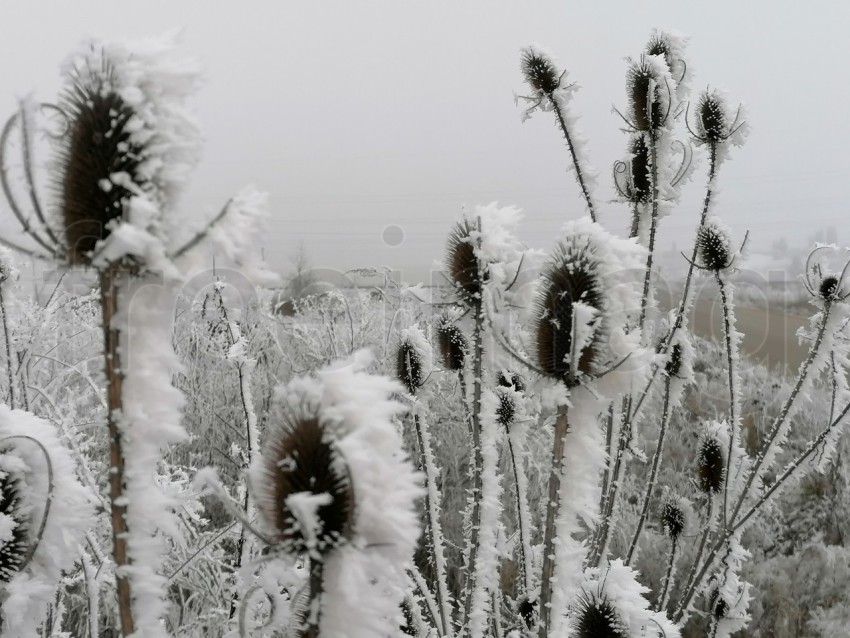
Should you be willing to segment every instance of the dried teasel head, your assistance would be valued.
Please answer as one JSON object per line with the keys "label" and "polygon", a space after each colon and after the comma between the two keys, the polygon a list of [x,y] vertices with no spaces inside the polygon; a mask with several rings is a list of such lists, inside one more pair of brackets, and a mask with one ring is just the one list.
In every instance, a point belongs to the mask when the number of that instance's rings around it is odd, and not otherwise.
{"label": "dried teasel head", "polygon": [[629,164],[631,181],[630,186],[629,199],[634,203],[640,203],[648,201],[651,192],[650,159],[649,148],[643,135],[636,135],[631,141],[629,150],[630,158]]}
{"label": "dried teasel head", "polygon": [[442,315],[437,323],[437,337],[438,347],[441,355],[443,366],[447,369],[455,372],[462,370],[469,347],[468,342],[460,327],[455,324],[448,315]]}
{"label": "dried teasel head", "polygon": [[521,50],[521,70],[525,80],[535,92],[539,92],[549,96],[560,87],[561,74],[547,55],[531,46]]}
{"label": "dried teasel head", "polygon": [[729,605],[716,586],[712,591],[709,597],[709,609],[712,616],[716,619],[721,619],[727,616],[729,609]]}
{"label": "dried teasel head", "polygon": [[663,500],[661,508],[661,522],[666,533],[672,540],[677,540],[684,531],[687,523],[687,514],[684,508],[681,500],[673,496],[669,496]]}
{"label": "dried teasel head", "polygon": [[697,103],[696,112],[696,135],[701,141],[711,145],[715,145],[729,138],[731,124],[727,121],[725,101],[718,91],[705,90],[701,93]]}
{"label": "dried teasel head", "polygon": [[499,373],[497,381],[501,387],[512,388],[517,392],[525,392],[525,386],[521,376],[517,373],[501,370]]}
{"label": "dried teasel head", "polygon": [[578,599],[574,618],[573,629],[574,635],[578,638],[627,638],[628,634],[614,606],[607,597],[594,595],[584,592]]}
{"label": "dried teasel head", "polygon": [[414,395],[423,382],[423,368],[422,355],[410,339],[402,339],[398,346],[396,358],[396,373],[398,378],[410,394]]}
{"label": "dried teasel head", "polygon": [[709,222],[699,228],[697,239],[697,244],[701,267],[714,272],[718,272],[730,267],[732,260],[732,252],[731,241],[726,231],[717,224]]}
{"label": "dried teasel head", "polygon": [[451,281],[457,290],[462,302],[469,304],[480,297],[482,287],[487,278],[486,266],[480,263],[476,248],[477,229],[474,222],[464,219],[456,224],[449,236],[447,247],[446,267]]}
{"label": "dried teasel head", "polygon": [[123,175],[142,189],[146,181],[139,169],[149,152],[134,134],[140,118],[119,94],[113,67],[105,60],[98,69],[90,62],[73,72],[68,86],[60,98],[60,105],[68,119],[68,129],[59,148],[58,164],[61,168],[56,186],[59,195],[61,216],[70,264],[88,265],[95,245],[109,235],[111,224],[123,215],[125,204],[132,195],[122,180],[112,179],[115,175]]}
{"label": "dried teasel head", "polygon": [[22,489],[24,489],[22,481],[7,472],[0,470],[0,527],[7,531],[0,542],[0,583],[8,583],[19,571],[23,565],[29,548],[28,517],[22,512],[23,500]]}
{"label": "dried teasel head", "polygon": [[712,432],[705,432],[700,439],[697,454],[697,480],[699,489],[706,494],[718,494],[722,489],[725,476],[725,454],[721,441]]}
{"label": "dried teasel head", "polygon": [[328,427],[322,420],[315,406],[304,405],[296,408],[285,406],[280,411],[280,421],[272,426],[263,452],[261,477],[257,485],[257,497],[258,509],[269,527],[274,530],[274,540],[284,552],[297,556],[309,553],[312,557],[321,556],[350,539],[353,533],[354,497],[344,459],[335,447]]}
{"label": "dried teasel head", "polygon": [[499,424],[506,427],[511,425],[515,419],[516,407],[513,397],[505,391],[497,392],[496,419]]}
{"label": "dried teasel head", "polygon": [[836,299],[840,296],[840,285],[839,278],[834,275],[827,275],[822,279],[820,284],[818,287],[818,295],[825,301],[832,301]]}
{"label": "dried teasel head", "polygon": [[663,125],[665,117],[659,84],[661,80],[652,64],[643,55],[640,60],[631,62],[627,73],[627,91],[632,125],[639,131],[645,131],[656,130]]}
{"label": "dried teasel head", "polygon": [[554,257],[547,265],[542,274],[540,290],[536,304],[536,354],[539,368],[549,376],[571,384],[573,372],[571,359],[577,359],[576,369],[579,373],[590,374],[596,355],[599,336],[599,327],[594,328],[594,335],[580,352],[573,352],[573,325],[576,312],[576,304],[580,303],[602,312],[602,293],[597,272],[597,262],[589,245],[581,243],[580,237],[569,244],[561,243],[556,247]]}
{"label": "dried teasel head", "polygon": [[665,367],[665,373],[671,377],[678,377],[682,367],[683,361],[683,355],[682,346],[678,343],[674,343],[671,347]]}
{"label": "dried teasel head", "polygon": [[525,624],[529,630],[533,625],[536,613],[537,601],[524,597],[517,605],[517,612]]}

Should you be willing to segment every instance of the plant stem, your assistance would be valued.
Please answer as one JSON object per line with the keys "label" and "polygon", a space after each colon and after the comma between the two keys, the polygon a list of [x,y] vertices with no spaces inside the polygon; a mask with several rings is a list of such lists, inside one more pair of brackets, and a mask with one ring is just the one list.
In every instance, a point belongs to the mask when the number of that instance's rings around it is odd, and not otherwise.
{"label": "plant stem", "polygon": [[644,495],[641,513],[624,562],[628,566],[632,560],[646,521],[652,494],[658,472],[670,415],[670,395],[671,377],[666,375],[665,382],[662,415],[659,436],[652,462],[650,473]]}
{"label": "plant stem", "polygon": [[11,342],[7,321],[7,315],[2,290],[2,285],[0,285],[0,317],[2,317],[2,322],[4,334],[7,364],[7,369],[9,388],[9,404],[12,409],[16,409],[15,389],[14,378],[12,368],[13,368]]}
{"label": "plant stem", "polygon": [[639,321],[639,327],[643,329],[645,321],[649,298],[656,235],[658,218],[659,191],[658,184],[657,147],[657,136],[652,129],[648,134],[649,140],[651,163],[651,174],[652,194],[650,228],[645,276],[641,301],[641,307]]}
{"label": "plant stem", "polygon": [[658,611],[662,611],[666,608],[669,593],[672,583],[674,567],[677,554],[678,544],[677,538],[671,538],[671,547],[664,578],[662,586],[662,590],[655,608]]}
{"label": "plant stem", "polygon": [[113,547],[113,556],[116,566],[116,587],[121,631],[123,636],[130,636],[135,631],[131,605],[131,596],[129,579],[123,568],[129,564],[127,553],[127,537],[129,532],[126,521],[126,505],[124,497],[124,463],[122,437],[118,422],[123,407],[122,390],[124,376],[120,358],[120,331],[112,325],[118,310],[120,284],[128,274],[118,265],[109,265],[100,275],[105,374],[107,382],[107,424],[109,437],[110,463],[109,477]]}
{"label": "plant stem", "polygon": [[730,429],[725,472],[723,507],[722,513],[723,527],[727,527],[729,485],[732,479],[732,458],[734,450],[734,443],[738,430],[740,416],[739,411],[739,398],[737,393],[738,387],[735,379],[738,359],[737,341],[732,334],[734,320],[731,304],[731,294],[727,291],[725,283],[719,271],[714,274],[719,287],[723,312],[723,321],[727,361],[730,402],[729,412],[730,416]]}
{"label": "plant stem", "polygon": [[560,508],[560,493],[561,475],[563,471],[564,444],[568,429],[568,410],[566,406],[560,406],[555,425],[551,470],[548,485],[548,499],[546,505],[546,522],[544,530],[543,555],[543,565],[539,604],[540,621],[539,626],[539,638],[548,638],[551,621],[551,609],[552,587],[551,582],[555,568],[555,555],[554,542],[558,515]]}
{"label": "plant stem", "polygon": [[547,95],[557,119],[558,124],[565,139],[570,153],[578,183],[585,201],[592,221],[597,222],[595,208],[588,189],[575,148],[573,141],[562,112],[562,105],[556,98],[553,91]]}
{"label": "plant stem", "polygon": [[520,538],[520,551],[525,596],[530,598],[532,589],[531,580],[531,558],[529,554],[530,542],[530,524],[527,497],[525,493],[526,479],[519,466],[513,439],[513,435],[510,427],[507,423],[505,426],[509,453],[514,477],[518,527]]}

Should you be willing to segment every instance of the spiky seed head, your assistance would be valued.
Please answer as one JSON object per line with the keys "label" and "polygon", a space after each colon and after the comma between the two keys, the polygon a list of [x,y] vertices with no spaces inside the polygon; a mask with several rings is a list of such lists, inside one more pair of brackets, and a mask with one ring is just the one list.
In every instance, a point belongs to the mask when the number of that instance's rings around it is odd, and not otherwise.
{"label": "spiky seed head", "polygon": [[498,404],[496,408],[496,418],[498,423],[503,426],[509,426],[514,421],[516,409],[514,399],[505,391],[498,392]]}
{"label": "spiky seed head", "polygon": [[517,606],[517,611],[520,617],[529,629],[533,626],[537,604],[537,600],[531,600],[526,597],[519,602]]}
{"label": "spiky seed head", "polygon": [[[547,265],[542,274],[540,291],[536,303],[536,352],[539,368],[549,376],[566,382],[570,381],[570,357],[572,353],[572,328],[575,302],[580,302],[602,311],[602,294],[597,273],[597,262],[589,246],[573,249],[559,242],[553,258]],[[578,371],[589,375],[596,355],[599,332],[597,327],[594,339],[578,356]]]}
{"label": "spiky seed head", "polygon": [[[275,529],[274,539],[285,552],[297,557],[306,553],[323,555],[351,538],[354,512],[354,496],[344,460],[334,445],[328,428],[321,420],[316,407],[303,406],[296,409],[286,406],[281,411],[281,422],[273,424],[263,453],[262,478],[258,487],[258,509],[270,528]],[[316,506],[314,512],[304,512],[304,506],[310,504],[310,498]]]}
{"label": "spiky seed head", "polygon": [[666,35],[662,33],[655,33],[650,38],[646,46],[645,51],[646,55],[663,56],[668,67],[672,73],[672,52],[669,41]]}
{"label": "spiky seed head", "polygon": [[699,488],[702,492],[715,494],[719,493],[722,488],[725,475],[725,457],[722,445],[718,438],[712,434],[706,433],[701,437],[697,454],[697,475]]}
{"label": "spiky seed head", "polygon": [[638,61],[631,62],[627,74],[627,90],[632,123],[638,131],[647,131],[657,129],[663,124],[663,114],[657,75],[651,64],[643,57]]}
{"label": "spiky seed head", "polygon": [[535,92],[539,91],[546,95],[550,95],[559,88],[561,74],[547,55],[531,47],[530,47],[522,50],[521,57],[521,70],[526,81]]}
{"label": "spiky seed head", "polygon": [[818,290],[820,298],[826,301],[831,301],[838,297],[839,293],[839,279],[834,275],[828,275],[822,279]]}
{"label": "spiky seed head", "polygon": [[501,387],[512,388],[517,392],[524,392],[525,388],[524,382],[519,374],[512,372],[508,372],[501,370],[498,376],[498,383]]}
{"label": "spiky seed head", "polygon": [[728,614],[729,606],[727,602],[718,589],[714,587],[709,599],[709,606],[710,612],[717,620],[724,618]]}
{"label": "spiky seed head", "polygon": [[627,634],[614,606],[605,596],[598,596],[584,592],[578,599],[573,629],[576,638],[627,638]]}
{"label": "spiky seed head", "polygon": [[437,337],[438,345],[442,358],[443,366],[450,371],[459,371],[463,369],[464,363],[468,350],[468,342],[462,331],[448,316],[444,315],[439,320],[437,326]]}
{"label": "spiky seed head", "polygon": [[28,524],[28,519],[22,510],[23,504],[23,482],[5,471],[0,471],[0,517],[5,518],[11,529],[10,537],[0,542],[0,583],[8,583],[18,572],[23,565],[29,547]]}
{"label": "spiky seed head", "polygon": [[667,362],[665,364],[665,371],[668,376],[674,377],[678,376],[682,366],[683,360],[682,348],[680,344],[676,343],[671,346],[671,347]]}
{"label": "spiky seed head", "polygon": [[398,347],[396,365],[397,376],[411,395],[415,395],[417,390],[422,384],[422,355],[408,338],[401,341]]}
{"label": "spiky seed head", "polygon": [[661,513],[661,518],[664,529],[667,534],[671,539],[676,540],[680,537],[686,526],[686,514],[679,500],[674,497],[667,497],[662,504]]}
{"label": "spiky seed head", "polygon": [[709,223],[700,227],[697,238],[697,242],[700,259],[703,267],[711,271],[718,272],[725,269],[730,265],[732,252],[730,239],[724,230],[715,224]]}
{"label": "spiky seed head", "polygon": [[68,119],[68,130],[61,143],[58,154],[59,174],[56,185],[69,260],[72,264],[87,265],[95,245],[110,234],[110,222],[122,216],[124,207],[131,195],[128,189],[109,178],[116,174],[126,174],[142,188],[146,180],[138,170],[148,153],[132,136],[138,118],[116,89],[114,71],[108,63],[104,63],[102,68],[93,68],[89,65],[78,69],[72,74],[69,85],[60,98],[60,105]]}
{"label": "spiky seed head", "polygon": [[643,135],[636,135],[631,141],[629,150],[630,156],[631,189],[630,198],[632,202],[637,203],[648,201],[651,191],[651,173],[649,148]]}
{"label": "spiky seed head", "polygon": [[720,94],[716,91],[706,90],[701,93],[697,103],[696,132],[700,139],[710,144],[716,144],[721,142],[729,136],[725,102]]}
{"label": "spiky seed head", "polygon": [[479,259],[476,253],[475,239],[477,231],[473,223],[467,219],[457,223],[451,232],[448,239],[446,264],[449,275],[463,302],[469,303],[480,296],[482,286],[487,278],[486,267],[479,263]]}

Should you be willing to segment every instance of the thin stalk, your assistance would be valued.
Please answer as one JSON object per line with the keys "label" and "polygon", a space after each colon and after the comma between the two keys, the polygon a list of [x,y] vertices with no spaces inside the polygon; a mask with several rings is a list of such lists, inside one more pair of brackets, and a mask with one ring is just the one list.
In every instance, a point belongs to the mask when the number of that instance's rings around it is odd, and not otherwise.
{"label": "thin stalk", "polygon": [[12,358],[12,352],[11,341],[7,321],[7,315],[2,290],[2,285],[0,285],[0,316],[2,319],[2,323],[4,334],[6,352],[8,381],[9,385],[9,402],[12,409],[16,409],[15,386],[12,368],[13,367]]}
{"label": "thin stalk", "polygon": [[542,572],[539,604],[540,620],[538,631],[539,638],[548,638],[552,612],[551,608],[552,588],[551,581],[554,575],[555,565],[555,553],[554,542],[556,530],[556,524],[560,508],[560,493],[561,475],[563,471],[564,444],[568,429],[568,410],[566,406],[560,406],[555,425],[551,470],[548,485],[548,498],[546,506],[546,522],[544,530],[543,555],[543,567]]}
{"label": "thin stalk", "polygon": [[520,470],[510,426],[505,424],[508,447],[514,479],[518,527],[520,538],[520,551],[524,588],[524,593],[527,597],[531,596],[532,589],[531,572],[531,558],[529,554],[530,542],[530,524],[527,497],[525,490],[526,481]]}
{"label": "thin stalk", "polygon": [[739,398],[737,394],[737,386],[735,382],[736,364],[738,360],[737,345],[732,338],[733,322],[731,304],[731,300],[727,294],[726,286],[718,270],[715,275],[719,288],[723,312],[723,321],[728,373],[728,379],[730,398],[730,433],[727,453],[724,486],[723,511],[722,509],[723,528],[727,527],[729,485],[732,477],[731,472],[735,438],[738,430],[739,412]]}
{"label": "thin stalk", "polygon": [[826,300],[817,334],[810,348],[806,358],[800,367],[795,385],[772,425],[765,442],[755,461],[742,491],[737,501],[731,517],[733,522],[738,514],[753,484],[758,476],[767,454],[776,439],[798,396],[803,385],[809,374],[811,366],[821,346],[832,307],[830,302]]}
{"label": "thin stalk", "polygon": [[705,548],[712,528],[713,504],[713,497],[710,493],[708,497],[706,520],[705,525],[696,554],[691,563],[691,568],[683,590],[685,592],[677,607],[674,616],[674,622],[678,622],[678,620],[684,612],[683,611],[689,603],[689,592],[693,589],[694,583]]}
{"label": "thin stalk", "polygon": [[480,419],[482,387],[483,330],[484,318],[482,299],[478,298],[474,307],[475,319],[472,339],[473,343],[473,403],[470,417],[474,462],[473,471],[472,506],[468,559],[466,570],[464,609],[464,625],[468,620],[472,610],[472,604],[475,590],[479,585],[475,576],[478,551],[478,540],[480,532],[482,480],[483,459],[481,445],[481,423]]}
{"label": "thin stalk", "polygon": [[634,555],[648,515],[649,507],[660,464],[666,433],[668,428],[670,413],[670,396],[671,376],[666,376],[665,381],[662,415],[659,436],[652,462],[649,477],[644,495],[641,513],[624,562],[629,566]]}
{"label": "thin stalk", "polygon": [[552,106],[562,133],[567,143],[568,149],[570,153],[578,183],[587,206],[592,221],[597,222],[595,208],[588,189],[574,145],[571,135],[565,121],[560,104],[556,99],[554,93],[549,93],[547,96]]}
{"label": "thin stalk", "polygon": [[649,140],[651,163],[651,182],[652,194],[650,228],[645,276],[641,301],[641,307],[639,321],[639,327],[643,330],[648,305],[657,228],[658,220],[658,209],[659,199],[657,153],[657,136],[652,129],[648,134]]}
{"label": "thin stalk", "polygon": [[678,544],[677,538],[671,538],[671,549],[669,554],[664,578],[662,582],[662,589],[657,603],[655,607],[656,611],[662,611],[666,608],[670,589],[672,584],[675,561],[677,556]]}
{"label": "thin stalk", "polygon": [[428,433],[418,414],[414,414],[414,426],[420,451],[420,469],[426,476],[426,486],[425,501],[427,517],[427,532],[429,540],[431,558],[436,572],[437,598],[440,615],[441,635],[446,636],[451,636],[452,608],[447,584],[445,558],[443,551],[443,542],[439,517],[440,504],[436,502],[437,492],[437,480]]}
{"label": "thin stalk", "polygon": [[625,455],[631,436],[631,424],[626,422],[626,416],[629,411],[630,399],[623,398],[622,415],[618,444],[608,488],[608,494],[604,499],[606,507],[601,515],[602,521],[600,525],[598,534],[593,545],[593,549],[589,556],[588,563],[592,565],[600,566],[606,554],[613,529],[611,521],[616,504],[617,493],[621,481]]}
{"label": "thin stalk", "polygon": [[112,325],[118,310],[120,283],[127,275],[120,266],[112,265],[100,273],[102,320],[104,336],[104,361],[107,384],[107,423],[109,438],[110,462],[109,478],[113,548],[113,556],[116,566],[116,586],[121,632],[126,638],[135,632],[131,603],[130,582],[123,568],[129,564],[127,553],[127,537],[129,532],[125,516],[127,507],[124,496],[124,461],[122,435],[118,422],[123,407],[122,392],[124,376],[121,366],[120,331]]}
{"label": "thin stalk", "polygon": [[320,621],[321,617],[321,598],[323,591],[323,562],[315,558],[310,558],[310,574],[309,578],[310,588],[309,598],[310,602],[306,629],[302,638],[319,638]]}

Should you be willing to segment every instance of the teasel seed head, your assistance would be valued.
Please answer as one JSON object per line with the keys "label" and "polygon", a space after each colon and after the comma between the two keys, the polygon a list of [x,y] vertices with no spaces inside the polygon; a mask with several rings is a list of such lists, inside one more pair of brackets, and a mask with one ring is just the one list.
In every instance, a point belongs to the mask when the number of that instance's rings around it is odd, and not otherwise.
{"label": "teasel seed head", "polygon": [[443,366],[448,370],[456,372],[462,370],[468,350],[468,341],[459,326],[452,322],[450,316],[444,315],[438,320],[437,327],[437,341],[442,360]]}
{"label": "teasel seed head", "polygon": [[501,387],[512,388],[517,392],[525,392],[525,387],[524,382],[519,374],[503,370],[499,372],[498,379],[498,383]]}
{"label": "teasel seed head", "polygon": [[710,612],[714,618],[719,619],[717,620],[724,618],[728,614],[729,606],[725,598],[721,595],[719,590],[715,587],[712,591],[709,600],[709,606]]}
{"label": "teasel seed head", "polygon": [[534,91],[549,96],[560,87],[561,74],[548,56],[532,47],[522,49],[521,58],[521,70],[526,81]]}
{"label": "teasel seed head", "polygon": [[423,382],[422,375],[422,355],[415,346],[409,339],[403,339],[399,344],[397,351],[396,364],[396,370],[397,376],[410,394],[414,395]]}
{"label": "teasel seed head", "polygon": [[710,222],[700,227],[697,237],[697,244],[702,267],[713,272],[719,272],[730,266],[732,254],[731,241],[726,232],[716,224]]}
{"label": "teasel seed head", "polygon": [[835,299],[839,296],[840,289],[839,280],[835,275],[829,275],[823,278],[818,289],[819,296],[825,301],[831,301]]}
{"label": "teasel seed head", "polygon": [[517,612],[525,624],[528,629],[531,629],[533,625],[536,612],[537,602],[536,600],[531,600],[525,596],[517,605]]}
{"label": "teasel seed head", "polygon": [[631,122],[638,131],[648,131],[660,128],[664,119],[657,74],[655,70],[645,58],[641,57],[640,61],[632,61],[627,72],[627,91],[631,118]]}
{"label": "teasel seed head", "polygon": [[682,368],[683,360],[683,354],[681,345],[675,342],[671,347],[667,361],[665,364],[665,371],[668,376],[673,377],[677,377]]}
{"label": "teasel seed head", "polygon": [[629,150],[630,156],[631,187],[630,198],[633,203],[640,203],[648,201],[651,191],[651,173],[649,148],[643,135],[637,135],[632,139]]}
{"label": "teasel seed head", "polygon": [[69,261],[75,265],[88,265],[91,253],[97,243],[110,235],[110,222],[121,217],[132,192],[109,178],[115,174],[126,174],[142,188],[145,180],[139,175],[139,169],[148,151],[132,138],[133,128],[138,119],[133,108],[126,103],[116,88],[114,70],[105,60],[101,68],[92,68],[91,63],[75,70],[70,79],[70,83],[60,98],[60,105],[68,119],[68,130],[61,143],[58,154],[58,162],[61,168],[56,184]]}
{"label": "teasel seed head", "polygon": [[727,139],[729,134],[726,112],[726,105],[720,93],[706,89],[700,95],[697,104],[696,132],[701,141],[715,145]]}
{"label": "teasel seed head", "polygon": [[576,638],[627,638],[627,634],[613,604],[604,596],[597,596],[584,592],[578,599],[573,629]]}
{"label": "teasel seed head", "polygon": [[664,529],[667,534],[671,539],[676,540],[681,536],[686,526],[687,520],[687,516],[680,500],[675,497],[669,496],[662,502],[661,513],[661,518]]}
{"label": "teasel seed head", "polygon": [[11,529],[11,537],[6,540],[0,542],[0,583],[7,583],[16,575],[23,565],[29,547],[28,520],[22,511],[23,498],[22,491],[24,487],[22,481],[14,477],[8,472],[0,471],[0,516],[7,518],[7,523]]}
{"label": "teasel seed head", "polygon": [[654,33],[650,38],[646,46],[645,51],[647,55],[663,56],[668,67],[672,71],[672,53],[670,44],[665,34],[661,33]]}
{"label": "teasel seed head", "polygon": [[714,434],[706,432],[701,437],[697,454],[697,470],[698,486],[701,491],[707,494],[718,494],[722,489],[725,476],[725,454],[721,442]]}
{"label": "teasel seed head", "polygon": [[[541,370],[551,377],[570,383],[571,370],[570,359],[572,351],[574,304],[580,302],[602,312],[602,294],[597,273],[596,261],[589,246],[567,246],[562,242],[556,247],[554,257],[545,268],[542,275],[540,290],[536,304],[536,352],[538,364]],[[593,339],[580,353],[576,353],[578,357],[577,371],[589,375],[596,356],[599,331],[597,326]]]}
{"label": "teasel seed head", "polygon": [[476,252],[475,239],[477,230],[473,222],[466,220],[457,223],[451,232],[448,239],[446,264],[449,276],[464,303],[471,304],[473,300],[479,298],[483,284],[487,280],[486,266],[479,263],[479,258]]}
{"label": "teasel seed head", "polygon": [[513,422],[515,418],[516,407],[513,397],[505,391],[500,391],[497,395],[498,404],[496,408],[496,419],[499,424],[506,427],[510,426]]}
{"label": "teasel seed head", "polygon": [[[303,406],[296,409],[285,405],[280,414],[280,421],[272,426],[262,458],[262,478],[258,487],[257,507],[269,527],[274,530],[273,538],[285,552],[297,557],[307,553],[312,556],[323,555],[344,543],[353,536],[354,496],[345,461],[335,447],[327,427],[320,418],[317,407]],[[304,508],[315,506],[315,512],[304,512]]]}

